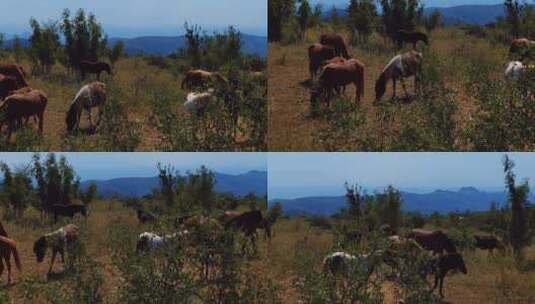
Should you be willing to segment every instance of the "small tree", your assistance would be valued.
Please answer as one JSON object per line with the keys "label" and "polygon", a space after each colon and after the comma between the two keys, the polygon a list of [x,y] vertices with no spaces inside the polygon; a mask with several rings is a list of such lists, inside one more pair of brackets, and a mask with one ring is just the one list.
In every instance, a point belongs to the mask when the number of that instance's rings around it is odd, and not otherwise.
{"label": "small tree", "polygon": [[310,20],[312,13],[310,5],[308,1],[306,0],[299,0],[300,4],[299,8],[297,12],[297,18],[300,29],[301,39],[304,39],[306,31],[309,25]]}
{"label": "small tree", "polygon": [[120,40],[110,49],[109,49],[107,53],[111,64],[113,67],[117,61],[122,57],[126,56],[125,46],[124,42]]}
{"label": "small tree", "polygon": [[295,4],[294,0],[268,0],[268,41],[273,42],[280,41],[282,38],[282,32],[283,24],[289,20],[294,14],[295,8]]}
{"label": "small tree", "polygon": [[272,223],[273,223],[279,218],[283,215],[283,208],[281,203],[280,202],[276,202],[270,207],[267,215],[267,219]]}
{"label": "small tree", "polygon": [[528,236],[528,219],[526,210],[527,204],[527,199],[529,192],[529,185],[527,180],[518,186],[515,183],[516,176],[513,171],[515,164],[506,154],[503,161],[506,190],[508,194],[508,199],[511,209],[511,220],[509,230],[510,235],[509,238],[516,257],[520,260],[523,258],[522,254],[522,250],[526,245],[529,239]]}
{"label": "small tree", "polygon": [[80,192],[79,196],[83,204],[87,206],[88,205],[93,201],[97,194],[97,187],[95,183],[93,181],[88,187],[86,191],[84,191],[80,190]]}
{"label": "small tree", "polygon": [[19,220],[22,218],[24,210],[27,208],[31,199],[33,187],[32,186],[32,182],[27,168],[18,168],[13,172],[8,165],[4,163],[0,163],[0,168],[4,175],[4,183],[3,187],[4,197],[8,200],[6,205],[13,209],[16,219]]}
{"label": "small tree", "polygon": [[434,10],[429,16],[425,17],[424,21],[424,25],[427,32],[429,33],[433,30],[439,26],[440,26],[442,17],[439,11],[438,10]]}
{"label": "small tree", "polygon": [[24,54],[24,49],[23,47],[19,36],[15,36],[13,42],[13,52],[15,57],[15,61],[18,63],[20,63]]}
{"label": "small tree", "polygon": [[520,35],[521,27],[521,18],[522,12],[524,8],[524,5],[520,4],[518,0],[505,0],[504,3],[505,10],[506,20],[510,28],[510,34],[517,39]]}
{"label": "small tree", "polygon": [[347,23],[349,29],[351,33],[351,39],[352,43],[366,43],[373,31],[375,20],[377,14],[375,5],[372,0],[351,0],[347,10],[348,14]]}
{"label": "small tree", "polygon": [[30,51],[29,49],[30,58],[33,64],[34,68],[39,68],[44,71],[49,72],[51,68],[56,61],[57,52],[60,46],[58,30],[56,23],[39,24],[33,17],[30,21],[30,25],[32,29],[32,34],[30,38]]}

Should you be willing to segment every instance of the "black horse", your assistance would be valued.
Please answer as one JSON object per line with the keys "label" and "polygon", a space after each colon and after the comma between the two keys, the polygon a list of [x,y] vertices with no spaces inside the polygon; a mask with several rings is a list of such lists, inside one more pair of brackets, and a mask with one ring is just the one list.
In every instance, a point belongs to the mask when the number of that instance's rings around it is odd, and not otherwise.
{"label": "black horse", "polygon": [[96,74],[97,76],[97,80],[100,80],[100,74],[105,71],[106,72],[110,75],[112,75],[112,73],[110,65],[104,62],[98,61],[93,61],[83,60],[80,64],[80,68],[82,79],[86,79],[86,74]]}
{"label": "black horse", "polygon": [[151,222],[155,220],[155,216],[151,213],[147,211],[140,209],[136,209],[137,211],[137,217],[140,223],[143,224],[147,222]]}
{"label": "black horse", "polygon": [[48,212],[53,213],[54,215],[54,222],[57,223],[58,216],[67,217],[73,217],[77,214],[79,213],[83,215],[85,217],[89,216],[88,215],[87,209],[85,205],[74,204],[66,205],[54,204],[48,208]]}
{"label": "black horse", "polygon": [[399,49],[402,49],[405,42],[414,44],[413,45],[413,49],[416,49],[416,44],[420,41],[424,42],[427,46],[428,44],[428,36],[424,33],[416,31],[414,31],[398,30],[395,38]]}

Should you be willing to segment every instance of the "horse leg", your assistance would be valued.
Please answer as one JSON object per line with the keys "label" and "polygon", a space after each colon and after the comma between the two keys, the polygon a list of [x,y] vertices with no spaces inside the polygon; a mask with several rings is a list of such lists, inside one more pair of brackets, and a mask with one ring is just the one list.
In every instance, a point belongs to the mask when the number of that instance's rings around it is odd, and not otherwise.
{"label": "horse leg", "polygon": [[90,125],[91,130],[93,127],[92,117],[91,113],[91,109],[89,109],[90,110],[87,110],[88,114],[88,118]]}
{"label": "horse leg", "polygon": [[392,98],[393,100],[396,96],[396,78],[392,78],[393,86],[393,93]]}
{"label": "horse leg", "polygon": [[[4,270],[4,266],[3,263],[4,263],[3,259],[4,258],[0,259],[0,279],[2,275]],[[8,282],[9,280],[9,274],[8,276]]]}
{"label": "horse leg", "polygon": [[39,126],[39,132],[42,136],[43,132],[43,123],[44,117],[43,112],[41,112],[38,114]]}
{"label": "horse leg", "polygon": [[6,262],[8,273],[8,284],[10,284],[12,280],[11,277],[11,269],[10,258],[11,252],[9,251],[4,257],[4,258]]}
{"label": "horse leg", "polygon": [[443,292],[443,288],[444,276],[441,276],[440,278],[440,282],[439,293],[442,299],[443,298],[444,298]]}
{"label": "horse leg", "polygon": [[408,96],[408,92],[407,92],[405,83],[403,77],[402,78],[401,76],[400,81],[402,85],[402,88],[405,93],[406,96]]}
{"label": "horse leg", "polygon": [[54,264],[57,252],[57,251],[58,250],[54,249],[53,248],[52,255],[50,266],[48,272],[48,274],[52,273],[53,264]]}

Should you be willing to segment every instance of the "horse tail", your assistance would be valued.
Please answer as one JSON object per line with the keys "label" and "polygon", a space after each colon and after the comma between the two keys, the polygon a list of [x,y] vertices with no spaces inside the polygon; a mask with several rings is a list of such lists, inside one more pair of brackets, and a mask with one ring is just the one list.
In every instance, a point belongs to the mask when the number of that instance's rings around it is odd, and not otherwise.
{"label": "horse tail", "polygon": [[359,64],[357,64],[357,80],[358,94],[360,98],[363,98],[364,96],[365,85],[364,84],[364,66]]}
{"label": "horse tail", "polygon": [[16,247],[16,242],[12,239],[8,238],[4,236],[0,236],[0,241],[8,245],[13,253],[14,258],[16,266],[19,271],[22,269],[20,257],[18,251]]}

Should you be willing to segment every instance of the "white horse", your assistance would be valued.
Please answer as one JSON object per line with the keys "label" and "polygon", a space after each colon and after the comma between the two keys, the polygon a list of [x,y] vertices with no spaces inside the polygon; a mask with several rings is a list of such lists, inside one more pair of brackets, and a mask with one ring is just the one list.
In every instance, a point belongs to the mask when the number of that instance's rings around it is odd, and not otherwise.
{"label": "white horse", "polygon": [[512,61],[508,63],[504,74],[505,78],[510,80],[517,81],[521,78],[525,71],[525,66],[519,61]]}
{"label": "white horse", "polygon": [[107,97],[106,86],[103,82],[94,82],[84,86],[80,89],[71,103],[66,118],[67,130],[70,132],[79,128],[79,125],[82,112],[85,108],[87,112],[91,128],[94,128],[91,115],[91,109],[94,107],[98,107],[99,111],[99,116],[97,122],[97,126],[99,126],[102,115],[102,107],[106,101]]}
{"label": "white horse", "polygon": [[140,253],[155,250],[163,246],[166,242],[177,239],[186,237],[190,233],[186,230],[176,233],[163,235],[163,236],[150,232],[144,232],[138,235],[138,240],[136,246],[136,252]]}
{"label": "white horse", "polygon": [[352,255],[344,252],[334,252],[324,258],[323,263],[323,272],[330,272],[333,274],[349,274],[358,270],[371,274],[374,269],[371,259],[371,255],[367,254]]}
{"label": "white horse", "polygon": [[209,104],[214,98],[214,89],[210,88],[205,92],[199,93],[201,92],[190,92],[187,96],[186,101],[183,105],[187,112],[191,114],[195,113],[198,116],[202,116]]}

